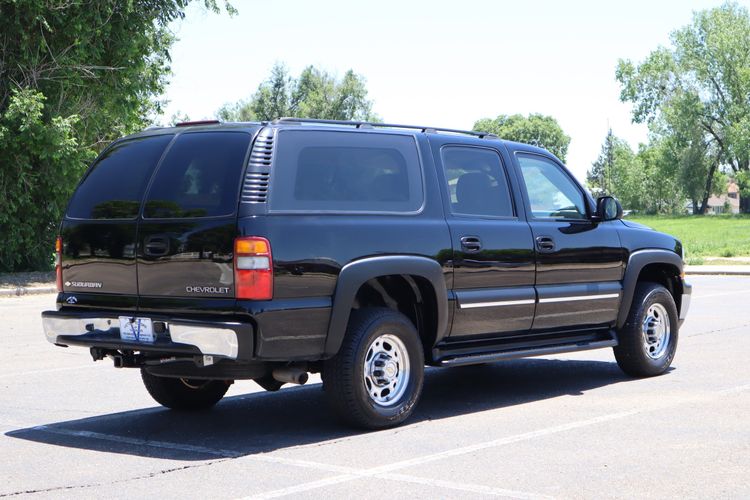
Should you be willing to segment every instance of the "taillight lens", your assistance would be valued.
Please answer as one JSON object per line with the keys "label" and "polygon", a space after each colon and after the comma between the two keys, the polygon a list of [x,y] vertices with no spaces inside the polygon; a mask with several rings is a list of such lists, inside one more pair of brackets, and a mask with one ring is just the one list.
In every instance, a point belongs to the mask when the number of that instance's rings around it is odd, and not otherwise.
{"label": "taillight lens", "polygon": [[235,297],[239,299],[270,300],[273,296],[273,269],[271,249],[269,241],[261,237],[239,237],[235,239],[234,254]]}
{"label": "taillight lens", "polygon": [[55,261],[56,283],[58,293],[63,291],[62,282],[62,250],[63,244],[62,239],[59,235],[56,239],[55,248],[55,254],[56,252]]}

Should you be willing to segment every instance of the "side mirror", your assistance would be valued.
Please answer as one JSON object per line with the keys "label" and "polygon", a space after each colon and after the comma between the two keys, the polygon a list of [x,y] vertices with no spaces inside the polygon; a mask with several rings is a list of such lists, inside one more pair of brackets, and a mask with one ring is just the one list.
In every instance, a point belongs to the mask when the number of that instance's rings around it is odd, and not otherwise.
{"label": "side mirror", "polygon": [[608,221],[621,219],[623,215],[623,210],[621,205],[618,200],[611,196],[602,196],[597,199],[597,204],[596,213],[593,218],[598,221]]}

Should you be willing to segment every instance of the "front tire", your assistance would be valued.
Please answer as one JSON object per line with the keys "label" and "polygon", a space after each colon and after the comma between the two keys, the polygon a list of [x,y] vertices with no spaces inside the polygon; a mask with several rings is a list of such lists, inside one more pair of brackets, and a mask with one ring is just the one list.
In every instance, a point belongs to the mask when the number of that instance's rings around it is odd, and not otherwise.
{"label": "front tire", "polygon": [[212,407],[221,400],[229,388],[229,384],[223,381],[199,379],[195,379],[160,377],[148,373],[145,369],[141,369],[141,374],[145,387],[153,399],[160,404],[168,408],[187,411],[207,409]]}
{"label": "front tire", "polygon": [[628,318],[619,332],[619,345],[613,348],[618,365],[626,374],[636,377],[648,377],[662,374],[669,368],[675,356],[678,338],[678,313],[673,297],[666,288],[658,284],[645,282],[637,284]]}
{"label": "front tire", "polygon": [[367,308],[352,311],[346,334],[339,352],[332,358],[325,362],[322,375],[326,398],[336,414],[348,424],[365,429],[381,429],[399,425],[411,415],[421,395],[424,375],[424,357],[422,345],[415,327],[407,317],[393,310],[382,308]]}

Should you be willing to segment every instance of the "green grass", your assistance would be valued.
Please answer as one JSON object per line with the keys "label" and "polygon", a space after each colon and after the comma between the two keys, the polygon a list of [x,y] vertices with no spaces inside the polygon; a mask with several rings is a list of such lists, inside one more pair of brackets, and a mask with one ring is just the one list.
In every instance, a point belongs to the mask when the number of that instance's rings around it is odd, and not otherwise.
{"label": "green grass", "polygon": [[681,240],[686,250],[686,260],[691,264],[702,264],[705,257],[735,257],[750,256],[750,215],[728,216],[683,216],[679,217],[657,216],[631,216],[626,219],[644,224],[655,229],[672,235]]}

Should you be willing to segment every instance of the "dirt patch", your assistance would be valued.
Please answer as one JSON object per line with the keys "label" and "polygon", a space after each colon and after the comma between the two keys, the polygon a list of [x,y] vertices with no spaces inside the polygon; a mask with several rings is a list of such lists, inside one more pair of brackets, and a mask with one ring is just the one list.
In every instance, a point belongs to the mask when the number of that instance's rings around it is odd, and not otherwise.
{"label": "dirt patch", "polygon": [[18,273],[0,273],[0,288],[17,288],[22,287],[26,288],[30,287],[47,286],[55,286],[55,272],[20,272]]}
{"label": "dirt patch", "polygon": [[703,257],[702,259],[704,264],[717,265],[750,265],[750,257]]}

